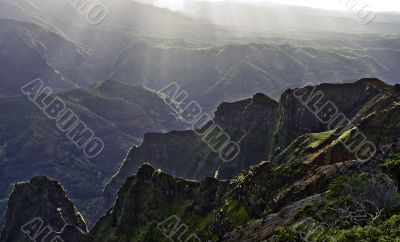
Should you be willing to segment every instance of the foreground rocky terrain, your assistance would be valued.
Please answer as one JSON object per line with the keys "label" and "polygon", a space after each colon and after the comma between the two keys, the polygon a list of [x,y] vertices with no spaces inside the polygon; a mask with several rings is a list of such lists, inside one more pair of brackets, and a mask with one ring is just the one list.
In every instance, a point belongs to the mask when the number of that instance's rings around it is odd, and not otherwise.
{"label": "foreground rocky terrain", "polygon": [[[64,189],[57,181],[44,177],[37,177],[26,183],[20,183],[16,185],[10,197],[10,201],[7,212],[5,216],[7,223],[1,233],[1,241],[27,241],[28,237],[35,238],[40,235],[40,238],[45,239],[48,232],[52,234],[47,237],[56,238],[58,234],[58,237],[66,241],[78,241],[88,231],[85,223],[82,217],[73,204],[67,197]],[[22,230],[27,231],[25,235]],[[45,226],[51,226],[46,229]]]}
{"label": "foreground rocky terrain", "polygon": [[[166,241],[179,239],[193,241],[300,241],[306,239],[314,241],[394,241],[400,237],[400,202],[398,192],[400,153],[399,125],[400,121],[400,86],[390,86],[377,79],[364,79],[352,84],[333,84],[289,90],[283,94],[279,104],[260,94],[250,99],[231,104],[222,104],[216,114],[215,120],[225,125],[232,132],[246,132],[242,119],[265,129],[256,136],[248,136],[247,146],[264,147],[263,151],[245,166],[244,171],[230,173],[229,179],[206,178],[195,181],[168,175],[169,172],[176,174],[185,170],[168,171],[174,160],[179,162],[179,152],[197,140],[189,138],[172,146],[176,155],[170,159],[157,150],[165,142],[171,142],[175,139],[154,138],[157,134],[148,135],[142,146],[131,151],[123,167],[132,162],[136,152],[154,156],[162,162],[149,164],[143,159],[141,165],[137,159],[137,170],[124,170],[129,177],[123,180],[120,187],[114,183],[118,191],[114,204],[112,194],[106,196],[111,207],[89,233],[83,225],[81,219],[63,192],[63,188],[47,178],[35,178],[29,183],[17,184],[9,200],[1,241],[26,241],[21,231],[16,232],[17,239],[10,239],[10,233],[37,216],[44,219],[55,215],[50,212],[56,209],[63,219],[63,223],[79,233],[71,232],[75,239],[66,241]],[[313,116],[312,111],[306,109],[301,100],[308,100],[316,109],[326,102],[316,99],[319,90],[324,94],[324,99],[337,103],[337,108],[348,118],[347,122],[336,122],[325,128],[317,118],[324,121],[327,115]],[[271,107],[275,108],[274,114],[276,125],[269,126],[270,119],[259,117],[268,114]],[[59,219],[46,220],[49,225],[62,234]],[[164,134],[170,136],[191,135],[189,131]],[[362,149],[367,139],[376,149]],[[227,165],[242,164],[246,156]],[[154,151],[141,151],[149,143]],[[199,145],[193,152],[205,153]],[[190,163],[183,163],[176,167],[190,167]],[[255,110],[260,110],[259,116],[250,114]],[[254,132],[250,128],[246,134]],[[273,136],[273,143],[268,139]]]}

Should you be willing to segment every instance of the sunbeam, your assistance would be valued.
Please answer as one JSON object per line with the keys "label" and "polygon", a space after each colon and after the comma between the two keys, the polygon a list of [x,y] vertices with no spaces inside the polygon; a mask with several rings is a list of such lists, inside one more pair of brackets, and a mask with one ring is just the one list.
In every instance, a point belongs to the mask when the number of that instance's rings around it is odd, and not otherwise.
{"label": "sunbeam", "polygon": [[[333,10],[337,10],[346,11],[346,6],[347,0],[326,0],[322,1],[318,0],[304,0],[300,1],[296,0],[199,0],[196,2],[240,2],[248,4],[256,4],[275,3],[289,5],[301,6]],[[176,10],[185,11],[185,4],[197,1],[191,0],[138,0],[138,1],[155,5],[161,7],[168,8],[171,10],[178,11]],[[391,0],[362,0],[362,3],[370,6],[377,11],[400,11],[400,2]]]}

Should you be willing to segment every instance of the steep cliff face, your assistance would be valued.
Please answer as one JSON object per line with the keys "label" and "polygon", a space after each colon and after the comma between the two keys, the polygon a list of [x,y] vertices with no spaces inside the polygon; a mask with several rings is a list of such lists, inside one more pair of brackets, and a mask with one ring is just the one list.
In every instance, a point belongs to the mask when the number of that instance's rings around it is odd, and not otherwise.
{"label": "steep cliff face", "polygon": [[[398,85],[392,87],[385,87],[386,90],[370,100],[362,107],[351,121],[352,125],[343,133],[337,134],[333,131],[303,135],[290,144],[286,150],[276,157],[275,161],[285,164],[291,164],[300,163],[308,166],[311,171],[305,176],[291,185],[285,188],[283,193],[269,201],[269,205],[290,204],[289,206],[278,209],[271,209],[272,213],[260,219],[253,221],[242,227],[227,233],[223,236],[223,241],[276,241],[271,239],[277,228],[292,227],[301,222],[304,211],[314,207],[319,207],[307,213],[307,216],[317,217],[315,210],[326,212],[326,197],[331,191],[325,192],[322,196],[318,195],[304,198],[305,193],[310,195],[320,193],[328,188],[329,184],[338,177],[342,178],[352,174],[380,174],[379,166],[392,155],[400,151],[399,127],[400,119],[399,101],[400,95],[400,89]],[[367,161],[358,161],[357,152],[351,152],[347,147],[357,147],[363,143],[363,136],[376,147],[376,153]],[[314,232],[321,238],[325,228],[327,220],[317,222],[313,219],[312,224]],[[398,209],[393,212],[381,217],[377,224],[381,224],[389,217],[398,214]],[[376,232],[375,236],[357,235],[368,241],[376,240],[380,235]],[[382,200],[383,194],[378,195],[369,190],[372,200]],[[296,241],[295,236],[290,238],[289,233],[292,231],[287,230],[282,233],[287,234],[286,241]],[[356,240],[360,239],[350,238],[355,235],[348,234],[345,241]],[[388,236],[390,227],[381,236]],[[334,226],[329,229],[337,229],[341,226]],[[349,222],[346,218],[342,218],[342,222]],[[302,199],[298,202],[286,202]],[[398,222],[393,222],[394,226],[398,226]],[[331,196],[330,200],[338,199]],[[352,188],[357,185],[352,182]],[[265,197],[260,194],[255,197]],[[399,167],[392,167],[393,171]],[[398,201],[394,203],[399,207]],[[385,181],[387,185],[391,181]],[[397,189],[396,185],[391,189]],[[249,187],[243,190],[249,191]],[[386,212],[390,208],[384,208]],[[357,229],[365,229],[361,226]],[[254,194],[255,190],[249,193]],[[252,206],[256,205],[252,201]],[[254,182],[254,178],[250,180]],[[371,184],[367,186],[375,186]],[[378,232],[378,228],[374,228]]]}
{"label": "steep cliff face", "polygon": [[[201,181],[192,181],[170,176],[147,164],[143,165],[133,177],[128,178],[118,194],[118,198],[115,204],[95,226],[87,237],[81,234],[85,226],[70,202],[66,204],[60,202],[54,203],[54,198],[60,189],[46,189],[49,181],[55,183],[57,188],[61,185],[46,178],[36,178],[29,184],[35,184],[36,189],[31,191],[46,199],[37,200],[33,194],[27,192],[27,196],[22,196],[26,190],[22,190],[21,184],[17,186],[10,200],[6,226],[2,233],[2,241],[27,241],[14,237],[4,240],[11,230],[23,226],[22,221],[28,217],[42,216],[47,218],[51,227],[60,228],[60,224],[68,224],[60,235],[64,241],[88,241],[93,242],[124,241],[170,241],[170,239],[191,239],[188,241],[265,241],[271,239],[279,226],[289,226],[299,221],[307,209],[328,200],[326,191],[335,179],[363,171],[377,170],[377,166],[373,163],[368,164],[356,161],[348,161],[330,165],[314,166],[310,164],[294,163],[280,165],[267,162],[251,168],[229,181],[219,181],[211,177]],[[45,183],[36,180],[45,179]],[[65,192],[59,196],[65,198]],[[400,150],[398,144],[396,152]],[[13,219],[9,216],[13,213]]]}
{"label": "steep cliff face", "polygon": [[[131,150],[119,171],[105,188],[106,206],[111,206],[115,200],[116,192],[126,178],[133,174],[144,161],[160,168],[167,173],[191,179],[199,179],[209,176],[216,176],[221,179],[232,178],[241,171],[262,161],[271,160],[282,160],[291,161],[294,157],[292,151],[286,149],[297,137],[307,134],[324,132],[332,129],[329,125],[320,121],[312,111],[322,108],[327,102],[334,104],[341,113],[350,120],[362,111],[361,117],[366,116],[367,106],[376,107],[376,99],[393,91],[392,87],[377,79],[363,79],[354,83],[346,84],[325,84],[289,90],[283,94],[279,104],[262,94],[256,94],[253,98],[232,103],[222,103],[218,108],[215,114],[214,122],[220,125],[232,140],[240,143],[240,153],[236,159],[228,163],[222,163],[217,153],[213,152],[196,132],[191,131],[173,132],[165,134],[147,134],[142,145]],[[315,141],[312,145],[317,145],[310,150],[300,149],[312,155],[319,150],[317,146],[324,141],[328,144],[339,137],[333,137],[329,138],[332,133],[305,136]],[[302,145],[304,140],[298,141],[291,146],[295,151],[298,145]],[[310,111],[307,106],[315,109]]]}
{"label": "steep cliff face", "polygon": [[[386,92],[391,87],[377,79],[363,79],[354,83],[338,84],[323,84],[316,86],[311,86],[295,89],[290,89],[282,94],[280,102],[278,126],[278,130],[276,134],[276,141],[275,146],[283,148],[286,147],[299,136],[310,133],[318,133],[329,130],[328,125],[315,118],[315,113],[318,113],[318,109],[322,108],[327,102],[331,102],[337,107],[338,111],[342,113],[350,120],[370,101],[375,97]],[[313,94],[315,94],[313,99]]]}
{"label": "steep cliff face", "polygon": [[[149,133],[145,135],[142,146],[132,148],[119,171],[107,186],[105,190],[107,205],[110,206],[115,199],[117,190],[124,183],[126,178],[131,176],[145,161],[157,167],[170,174],[191,179],[201,179],[205,177],[214,177],[218,171],[218,178],[229,178],[233,176],[253,164],[257,164],[260,160],[267,160],[272,154],[272,136],[274,128],[278,104],[273,100],[262,94],[256,94],[253,98],[240,101],[233,103],[225,103],[221,104],[215,114],[215,119],[207,124],[201,131],[174,131],[164,134]],[[222,161],[218,153],[213,151],[212,147],[222,147],[218,140],[218,133],[213,138],[213,131],[208,133],[203,131],[209,128],[211,123],[218,124],[222,131],[227,133],[230,137],[230,141],[237,142],[240,147],[240,155],[227,165],[221,166]],[[211,140],[213,142],[206,142],[202,139]],[[201,137],[199,133],[207,133]]]}
{"label": "steep cliff face", "polygon": [[[381,221],[400,213],[400,204],[395,183],[382,174],[381,165],[389,156],[400,152],[399,128],[400,120],[400,86],[387,86],[377,80],[369,79],[353,84],[363,90],[370,89],[377,94],[365,99],[359,98],[363,104],[356,105],[357,93],[347,101],[358,108],[352,112],[347,106],[343,110],[353,117],[348,126],[340,126],[336,129],[317,133],[307,133],[298,137],[283,150],[272,157],[271,162],[265,161],[249,167],[231,179],[222,181],[212,178],[207,178],[200,181],[188,180],[169,175],[149,164],[144,164],[136,171],[131,172],[142,158],[163,159],[158,165],[172,169],[174,162],[167,160],[173,158],[183,162],[175,166],[174,173],[187,172],[182,155],[197,155],[187,148],[196,140],[201,144],[194,131],[172,132],[163,135],[157,134],[147,134],[143,145],[132,150],[125,163],[117,177],[109,185],[106,193],[109,205],[116,199],[114,206],[103,216],[83,241],[98,242],[118,241],[122,242],[135,241],[168,241],[172,239],[192,241],[269,241],[282,230],[281,226],[289,227],[309,217],[319,221],[319,226],[329,233],[343,228],[338,226],[325,227],[336,216],[341,216],[339,207],[354,203],[352,199],[342,188],[344,181],[350,181],[350,188],[362,195],[373,194],[370,198],[379,200],[383,194],[393,194],[392,200],[385,204]],[[223,103],[216,113],[215,122],[224,126],[233,137],[240,137],[246,131],[250,134],[259,132],[258,126],[250,122],[246,126],[247,115],[251,115],[250,120],[262,123],[272,131],[262,136],[275,137],[275,126],[279,116],[270,121],[264,115],[269,110],[276,116],[278,105],[263,95],[258,94],[254,98],[233,103]],[[10,219],[12,209],[20,200],[13,198],[24,191],[13,192],[6,218],[5,237],[22,216],[15,220]],[[267,158],[272,155],[267,145],[275,141],[271,139],[253,139],[249,139],[249,147],[263,147],[262,155]],[[349,148],[360,147],[367,139],[377,150],[373,153]],[[50,202],[34,201],[28,204],[22,204],[23,208],[31,206],[30,212]],[[347,227],[363,226],[369,223],[356,224],[351,219],[341,218]],[[116,196],[112,193],[120,181],[122,187]],[[294,235],[290,238],[283,241],[296,241],[295,235],[283,232],[284,236]],[[373,155],[367,160],[360,159],[362,155]],[[171,144],[177,136],[181,143]],[[328,218],[324,217],[330,211],[336,211]],[[393,228],[399,225],[397,221],[391,222]],[[262,109],[273,105],[275,109]],[[225,171],[222,165],[217,171]],[[393,162],[394,170],[399,168]],[[249,151],[250,155],[259,151]],[[46,214],[46,210],[37,212]],[[294,132],[302,132],[301,128]],[[379,241],[372,239],[364,241]]]}
{"label": "steep cliff face", "polygon": [[64,189],[57,181],[44,177],[36,177],[29,182],[16,184],[12,193],[10,196],[5,217],[4,226],[1,232],[1,237],[0,241],[5,242],[19,242],[30,241],[30,237],[35,239],[40,238],[45,238],[46,234],[51,232],[51,235],[45,239],[61,238],[65,241],[78,241],[84,238],[88,231],[85,223],[82,217],[73,204],[67,197]]}
{"label": "steep cliff face", "polygon": [[[185,180],[168,175],[148,165],[144,165],[135,176],[128,178],[119,193],[116,203],[96,225],[90,233],[88,241],[109,241],[113,239],[120,241],[129,241],[133,239],[139,241],[167,241],[171,238],[189,238],[189,236],[197,236],[199,240],[192,238],[197,241],[263,241],[271,237],[278,226],[288,225],[297,221],[297,215],[306,207],[326,199],[324,193],[333,179],[365,169],[374,169],[374,166],[369,166],[356,161],[349,161],[325,166],[314,166],[309,164],[295,163],[280,165],[267,162],[251,168],[229,181],[219,181],[213,178],[209,178],[200,182]],[[186,226],[187,230],[181,231],[180,225]]]}
{"label": "steep cliff face", "polygon": [[[199,183],[171,177],[147,165],[141,168],[137,175],[128,179],[119,194],[116,204],[101,221],[91,233],[92,241],[108,241],[102,239],[111,229],[120,241],[128,241],[133,238],[145,239],[145,241],[169,241],[156,226],[160,222],[151,219],[153,226],[147,225],[151,221],[135,219],[127,231],[121,228],[126,228],[121,222],[125,216],[129,217],[133,214],[140,214],[145,218],[157,216],[166,217],[174,212],[179,219],[171,221],[172,227],[165,230],[173,234],[175,225],[184,224],[190,228],[190,233],[194,233],[203,241],[270,241],[280,227],[290,227],[308,218],[307,211],[311,208],[325,204],[334,199],[328,195],[332,185],[338,179],[361,173],[368,174],[380,174],[379,165],[389,154],[400,152],[400,142],[396,141],[388,145],[384,145],[382,150],[391,150],[386,153],[379,151],[370,162],[347,160],[343,157],[322,162],[317,159],[311,160],[300,155],[296,161],[291,161],[281,164],[266,162],[248,169],[229,181],[219,182],[214,179],[207,179]],[[172,194],[173,200],[169,196],[158,199],[169,202],[156,205],[153,209],[149,208],[154,204],[152,195],[154,190],[162,194]],[[177,194],[184,194],[180,189],[174,189],[181,183],[185,184],[188,189],[185,202],[180,203]],[[128,189],[126,187],[141,186],[137,179],[142,180],[144,176],[151,185],[142,190],[138,189]],[[138,211],[130,211],[138,204],[143,204]],[[159,183],[160,177],[164,177],[168,182]],[[330,147],[330,143],[322,143],[321,146]],[[147,237],[138,237],[137,232],[142,235]],[[128,231],[136,231],[132,235]],[[299,146],[298,149],[306,149]]]}
{"label": "steep cliff face", "polygon": [[216,113],[216,122],[226,129],[232,140],[240,143],[240,152],[238,158],[230,162],[223,163],[218,170],[218,178],[222,179],[231,178],[243,170],[253,165],[265,160],[269,160],[273,154],[273,135],[275,128],[277,116],[278,103],[263,94],[256,94],[253,98],[251,103],[241,110],[240,108],[237,112],[235,108],[236,104],[230,104],[230,107],[224,107],[223,103]]}
{"label": "steep cliff face", "polygon": [[398,85],[393,87],[387,86],[384,90],[364,104],[352,118],[347,126],[338,127],[338,129],[319,133],[306,134],[299,137],[290,144],[284,150],[274,157],[274,162],[283,163],[299,161],[311,164],[318,165],[340,162],[346,160],[374,160],[381,163],[387,156],[388,150],[399,141],[400,133],[399,134],[400,112],[399,106],[400,96],[400,89]]}
{"label": "steep cliff face", "polygon": [[109,210],[105,216],[99,221],[91,232],[88,241],[127,241],[133,238],[137,241],[169,241],[168,235],[164,236],[162,230],[157,229],[164,221],[176,222],[176,225],[186,224],[188,230],[176,235],[184,240],[197,230],[203,231],[209,225],[211,217],[210,213],[215,208],[216,195],[221,182],[212,178],[207,179],[201,182],[185,180],[180,178],[173,177],[157,170],[148,164],[144,164],[138,171],[136,175],[127,179],[124,185],[118,193],[118,198],[113,208]]}

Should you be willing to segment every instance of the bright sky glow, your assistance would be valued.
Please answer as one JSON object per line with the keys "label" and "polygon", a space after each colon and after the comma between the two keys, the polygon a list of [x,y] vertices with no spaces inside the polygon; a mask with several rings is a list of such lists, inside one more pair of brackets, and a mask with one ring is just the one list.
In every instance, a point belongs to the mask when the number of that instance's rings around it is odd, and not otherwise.
{"label": "bright sky glow", "polygon": [[[270,0],[270,2],[274,2],[286,4],[295,5],[308,6],[318,8],[336,10],[346,10],[346,3],[351,0]],[[400,11],[400,1],[396,0],[353,0],[355,2],[362,2],[367,4],[377,11]]]}
{"label": "bright sky glow", "polygon": [[[358,3],[365,3],[369,5],[376,11],[396,11],[400,12],[400,0],[242,0],[242,2],[250,2],[254,3],[271,2],[293,5],[302,6],[334,10],[347,10],[345,6],[347,1],[354,1]],[[169,8],[173,10],[182,10],[184,2],[190,0],[153,0],[156,5]],[[241,1],[239,0],[203,0],[206,1]]]}

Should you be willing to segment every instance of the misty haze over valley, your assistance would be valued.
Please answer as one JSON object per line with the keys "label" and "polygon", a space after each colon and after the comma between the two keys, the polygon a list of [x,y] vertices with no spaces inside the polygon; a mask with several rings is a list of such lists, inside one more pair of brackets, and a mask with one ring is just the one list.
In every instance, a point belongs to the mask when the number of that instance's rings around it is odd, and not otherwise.
{"label": "misty haze over valley", "polygon": [[299,1],[298,6],[265,1],[58,0],[0,0],[0,242],[59,241],[72,242],[199,241],[396,241],[400,239],[400,199],[398,191],[400,168],[400,9],[396,3],[375,5],[366,1],[343,1],[329,2]]}

